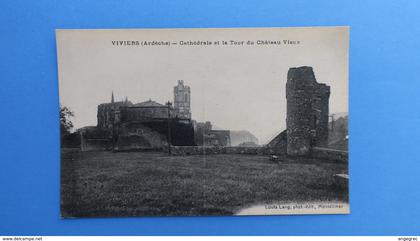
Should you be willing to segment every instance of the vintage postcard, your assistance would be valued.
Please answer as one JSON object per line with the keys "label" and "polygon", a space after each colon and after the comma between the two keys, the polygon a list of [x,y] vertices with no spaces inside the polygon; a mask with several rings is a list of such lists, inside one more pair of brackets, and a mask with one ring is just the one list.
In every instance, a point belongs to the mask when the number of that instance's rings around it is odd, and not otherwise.
{"label": "vintage postcard", "polygon": [[296,28],[171,29],[56,30],[59,81],[61,144],[61,217],[242,215],[327,214],[349,214],[348,129],[348,63],[349,27],[302,27]]}

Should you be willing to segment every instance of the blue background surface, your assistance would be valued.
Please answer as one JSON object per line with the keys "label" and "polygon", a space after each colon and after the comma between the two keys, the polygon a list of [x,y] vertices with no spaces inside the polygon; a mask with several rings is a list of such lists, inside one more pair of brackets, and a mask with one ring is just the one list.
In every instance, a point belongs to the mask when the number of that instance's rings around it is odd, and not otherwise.
{"label": "blue background surface", "polygon": [[[419,77],[420,65],[420,9],[418,1],[332,1],[328,0],[310,1],[295,0],[279,1],[150,1],[127,0],[113,1],[43,1],[23,1],[1,0],[0,5],[0,116],[0,235],[180,235],[252,235],[256,234],[283,235],[399,235],[403,234],[420,235],[420,81]],[[327,26],[350,25],[350,173],[351,215],[224,217],[119,218],[60,220],[59,215],[59,160],[58,89],[55,36],[55,28],[160,28]]]}

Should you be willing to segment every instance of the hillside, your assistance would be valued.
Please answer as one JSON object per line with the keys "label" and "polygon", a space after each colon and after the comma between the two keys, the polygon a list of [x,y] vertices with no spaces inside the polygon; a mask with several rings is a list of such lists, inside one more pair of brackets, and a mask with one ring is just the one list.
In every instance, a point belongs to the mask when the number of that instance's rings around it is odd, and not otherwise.
{"label": "hillside", "polygon": [[244,130],[234,131],[236,130],[231,130],[230,133],[231,142],[231,146],[237,146],[241,144],[242,143],[247,143],[252,142],[258,145],[259,141],[251,132]]}

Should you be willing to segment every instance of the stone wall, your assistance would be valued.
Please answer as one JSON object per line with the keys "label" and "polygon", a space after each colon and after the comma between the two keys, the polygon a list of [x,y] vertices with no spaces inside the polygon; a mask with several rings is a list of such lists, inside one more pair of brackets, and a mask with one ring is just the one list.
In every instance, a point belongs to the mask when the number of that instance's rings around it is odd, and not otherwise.
{"label": "stone wall", "polygon": [[220,147],[214,147],[194,146],[171,146],[171,151],[172,155],[178,156],[191,155],[204,155],[225,154],[224,148]]}
{"label": "stone wall", "polygon": [[[153,119],[167,119],[168,117],[168,107],[164,106],[156,106],[152,107],[146,106],[137,107],[129,106],[131,107],[126,106],[128,107],[120,107],[119,112],[120,110],[120,121],[123,122],[130,122],[145,121]],[[173,115],[173,111],[171,108],[170,111],[169,115],[171,116]]]}
{"label": "stone wall", "polygon": [[347,162],[348,160],[348,153],[347,151],[343,151],[332,149],[320,147],[313,147],[312,150],[312,155],[314,158],[321,159],[335,160],[336,161]]}
{"label": "stone wall", "polygon": [[113,147],[111,139],[84,139],[84,142],[83,140],[80,147],[81,149],[81,151],[110,151],[114,148]]}
{"label": "stone wall", "polygon": [[[184,122],[177,119],[171,119],[170,123],[171,137],[171,141],[172,145],[179,146],[193,146],[195,142],[194,141],[194,129],[192,124],[190,121]],[[167,120],[154,120],[156,121],[144,122],[142,124],[166,137],[168,132],[168,125]]]}
{"label": "stone wall", "polygon": [[140,150],[157,149],[161,149],[169,144],[167,144],[166,136],[140,123],[125,123],[120,126],[119,133],[114,150],[117,151]]}
{"label": "stone wall", "polygon": [[287,131],[285,130],[279,134],[271,141],[267,144],[267,147],[274,151],[273,152],[282,154],[286,154],[287,152]]}
{"label": "stone wall", "polygon": [[80,148],[81,140],[80,134],[78,133],[69,133],[61,136],[60,141],[60,146],[66,148]]}
{"label": "stone wall", "polygon": [[171,151],[172,155],[178,156],[191,155],[204,155],[227,154],[237,154],[258,155],[266,155],[281,154],[272,149],[265,146],[263,147],[231,147],[209,146],[172,146]]}
{"label": "stone wall", "polygon": [[100,129],[95,127],[90,127],[86,128],[81,128],[78,132],[80,136],[80,147],[81,151],[107,150],[112,150],[112,133],[109,131],[104,129]]}
{"label": "stone wall", "polygon": [[268,148],[264,147],[226,147],[224,148],[225,154],[240,154],[257,155],[268,155],[269,153],[269,152]]}
{"label": "stone wall", "polygon": [[[168,124],[167,120],[153,120],[145,122],[124,122],[114,126],[112,129],[102,129],[95,127],[91,127],[80,130],[81,149],[82,151],[93,150],[114,150],[118,151],[139,150],[153,149],[159,150],[166,147],[168,144],[167,138],[168,134]],[[171,119],[169,123],[171,134],[171,141],[172,145],[181,146],[194,146],[194,129],[191,122],[177,119]]]}
{"label": "stone wall", "polygon": [[[211,146],[207,147],[199,146],[171,146],[171,151],[172,155],[176,156],[195,155],[206,155],[229,154],[235,154],[258,155],[278,155],[283,156],[286,154],[284,152],[280,153],[273,149],[267,146],[261,147],[221,147]],[[319,159],[331,160],[343,162],[348,162],[348,152],[319,147],[312,147],[312,157]],[[168,151],[165,147],[163,151]]]}

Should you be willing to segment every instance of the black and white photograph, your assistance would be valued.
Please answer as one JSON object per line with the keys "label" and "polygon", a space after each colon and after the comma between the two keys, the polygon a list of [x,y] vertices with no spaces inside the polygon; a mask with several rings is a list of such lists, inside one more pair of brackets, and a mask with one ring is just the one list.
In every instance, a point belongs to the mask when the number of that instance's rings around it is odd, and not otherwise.
{"label": "black and white photograph", "polygon": [[348,70],[349,27],[292,27],[287,28],[139,29],[56,30],[60,109],[60,146],[61,158],[60,202],[61,218],[152,216],[278,215],[305,214],[350,214],[349,193]]}

